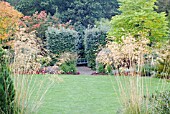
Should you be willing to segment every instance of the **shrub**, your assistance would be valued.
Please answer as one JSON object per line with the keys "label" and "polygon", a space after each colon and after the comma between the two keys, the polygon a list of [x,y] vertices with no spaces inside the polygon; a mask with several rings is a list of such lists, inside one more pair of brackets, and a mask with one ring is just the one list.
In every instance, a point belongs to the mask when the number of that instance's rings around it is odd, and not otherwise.
{"label": "shrub", "polygon": [[46,67],[50,64],[51,60],[51,57],[49,56],[45,56],[47,57],[43,57],[38,60],[40,62],[42,66],[42,67]]}
{"label": "shrub", "polygon": [[156,77],[161,78],[163,78],[170,79],[170,47],[169,43],[170,43],[168,40],[166,43],[164,43],[162,47],[158,51],[156,50],[158,54],[159,57],[157,58],[156,71]]}
{"label": "shrub", "polygon": [[0,113],[11,114],[15,113],[12,111],[14,111],[13,107],[14,107],[13,101],[14,102],[15,91],[14,89],[13,82],[10,77],[10,70],[9,70],[7,58],[6,59],[5,55],[6,57],[5,52],[0,46]]}
{"label": "shrub", "polygon": [[62,63],[64,64],[61,64],[60,68],[64,74],[65,73],[70,72],[70,69],[67,63]]}
{"label": "shrub", "polygon": [[150,109],[153,114],[169,114],[170,112],[170,91],[166,91],[162,92],[156,92],[156,93],[151,95],[149,98],[150,103],[149,104]]}
{"label": "shrub", "polygon": [[113,70],[111,65],[106,65],[101,63],[97,63],[96,66],[97,73],[108,74],[112,75],[110,74],[112,74],[112,70]]}
{"label": "shrub", "polygon": [[167,60],[164,60],[162,63],[160,60],[156,67],[156,72],[157,70],[156,77],[159,78],[163,78],[170,79],[170,60],[168,63]]}
{"label": "shrub", "polygon": [[132,75],[134,74],[134,70],[135,72],[137,67],[139,72],[140,71],[142,66],[143,66],[144,62],[144,58],[143,56],[148,53],[147,47],[148,47],[147,45],[149,41],[145,38],[141,38],[143,39],[140,41],[131,36],[127,36],[129,37],[122,37],[122,41],[121,43],[113,42],[109,42],[107,45],[107,47],[102,49],[98,54],[96,60],[96,62],[106,64],[104,65],[109,65],[113,66],[113,68],[117,69],[119,71],[119,75],[120,74],[126,70],[128,69],[131,70]]}
{"label": "shrub", "polygon": [[16,37],[14,41],[15,45],[14,46],[14,61],[11,65],[11,66],[13,69],[13,71],[19,73],[19,72],[24,73],[33,72],[39,70],[41,66],[40,62],[38,60],[42,58],[43,58],[45,52],[41,46],[41,39],[37,38],[35,34],[35,31],[29,32],[31,33],[26,33],[24,28],[23,28],[18,32],[16,33]]}
{"label": "shrub", "polygon": [[106,35],[108,28],[104,27],[97,28],[95,27],[96,28],[86,29],[85,32],[85,36],[84,40],[85,50],[86,58],[88,62],[88,66],[94,69],[95,69],[96,63],[95,64],[96,55],[106,43]]}
{"label": "shrub", "polygon": [[97,66],[97,72],[100,73],[105,73],[105,66],[102,64],[100,62]]}
{"label": "shrub", "polygon": [[144,64],[143,68],[142,66],[141,76],[153,76],[155,72],[155,67],[149,64]]}
{"label": "shrub", "polygon": [[60,70],[65,74],[69,74],[68,73],[72,74],[76,74],[77,71],[76,68],[77,54],[68,52],[66,52],[62,54],[61,55],[59,58],[59,62],[58,62]]}
{"label": "shrub", "polygon": [[110,65],[106,65],[105,70],[106,73],[111,75],[112,73],[112,66]]}
{"label": "shrub", "polygon": [[60,68],[64,74],[70,74],[68,73],[72,74],[76,74],[77,71],[76,68],[75,64],[71,63],[73,62],[67,62],[62,64],[61,64]]}
{"label": "shrub", "polygon": [[78,36],[76,31],[72,29],[66,28],[62,28],[58,29],[60,28],[49,27],[47,31],[46,30],[47,43],[47,47],[51,52],[56,54],[60,54],[64,52],[75,52],[76,50],[77,38]]}
{"label": "shrub", "polygon": [[26,30],[26,32],[30,32],[35,30],[39,30],[37,29],[41,28],[42,25],[46,22],[47,18],[47,13],[44,11],[39,12],[41,13],[36,12],[31,16],[23,16],[21,19],[20,23],[20,27],[28,28]]}

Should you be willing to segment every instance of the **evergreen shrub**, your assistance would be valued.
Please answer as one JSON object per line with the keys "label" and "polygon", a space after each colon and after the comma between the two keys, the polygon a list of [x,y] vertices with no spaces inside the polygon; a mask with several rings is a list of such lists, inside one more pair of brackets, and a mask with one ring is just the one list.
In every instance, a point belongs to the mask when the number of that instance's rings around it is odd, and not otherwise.
{"label": "evergreen shrub", "polygon": [[15,91],[14,89],[13,82],[10,77],[10,71],[8,65],[8,63],[5,52],[0,46],[0,113],[11,114],[15,113],[14,112],[14,101]]}
{"label": "evergreen shrub", "polygon": [[49,27],[48,28],[47,32],[46,30],[47,43],[47,47],[52,53],[56,54],[60,54],[66,52],[75,52],[76,50],[78,36],[76,31],[72,29],[68,28],[61,27],[59,30],[59,28]]}
{"label": "evergreen shrub", "polygon": [[96,63],[96,55],[102,48],[103,47],[106,45],[106,35],[108,28],[102,27],[98,27],[100,28],[93,27],[95,28],[87,29],[85,31],[85,36],[84,40],[85,52],[86,58],[88,62],[88,67],[90,67],[94,69],[95,69]]}

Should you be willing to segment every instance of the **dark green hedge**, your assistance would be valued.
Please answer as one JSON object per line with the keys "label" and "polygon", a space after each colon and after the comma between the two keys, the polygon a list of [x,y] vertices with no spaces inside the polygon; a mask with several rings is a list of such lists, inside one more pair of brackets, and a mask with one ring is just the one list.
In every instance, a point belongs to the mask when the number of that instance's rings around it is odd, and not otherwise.
{"label": "dark green hedge", "polygon": [[78,40],[78,36],[76,31],[72,29],[66,28],[68,29],[64,28],[60,28],[60,29],[52,27],[49,27],[47,31],[46,30],[47,43],[47,47],[51,52],[56,54],[60,54],[64,52],[75,52],[76,50],[76,48]]}
{"label": "dark green hedge", "polygon": [[98,28],[86,29],[85,32],[84,44],[85,48],[85,52],[86,58],[88,62],[88,67],[90,67],[94,69],[95,69],[96,63],[95,64],[96,55],[101,49],[102,47],[106,45],[106,34],[108,29],[104,27],[102,28]]}

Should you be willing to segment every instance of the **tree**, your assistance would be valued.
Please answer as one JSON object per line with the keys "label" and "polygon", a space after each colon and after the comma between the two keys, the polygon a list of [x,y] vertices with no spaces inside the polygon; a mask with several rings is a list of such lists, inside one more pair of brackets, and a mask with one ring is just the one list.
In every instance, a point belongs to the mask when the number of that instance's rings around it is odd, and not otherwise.
{"label": "tree", "polygon": [[3,40],[7,38],[12,34],[13,34],[17,27],[18,22],[20,17],[22,17],[22,14],[14,9],[9,3],[5,2],[1,1],[3,2],[0,2],[0,40]]}
{"label": "tree", "polygon": [[[119,5],[118,6],[117,0],[76,0],[28,0],[7,0],[15,6],[17,10],[21,11],[24,15],[31,15],[35,12],[37,11],[39,12],[43,10],[44,10],[52,15],[54,15],[57,7],[60,14],[62,21],[67,22],[70,20],[72,20],[72,24],[79,23],[79,21],[82,25],[87,27],[88,25],[89,24],[94,25],[94,23],[95,21],[100,19],[101,18],[112,18],[110,17],[116,15],[119,13],[117,9]],[[59,16],[58,18],[60,18]],[[28,10],[29,9],[31,10]]]}
{"label": "tree", "polygon": [[86,26],[91,25],[93,26],[95,23],[95,21],[99,20],[101,18],[112,18],[110,17],[118,14],[117,7],[118,9],[118,5],[117,0],[108,0],[104,1],[96,0],[97,1],[91,0],[74,0],[74,1],[70,3],[70,5],[65,11],[61,12],[61,17],[62,21],[67,21],[72,20],[72,24],[79,23],[81,23],[83,26],[88,27]]}
{"label": "tree", "polygon": [[165,12],[168,16],[170,12],[170,0],[158,0],[156,4],[158,7],[159,8],[155,10],[158,12]]}
{"label": "tree", "polygon": [[14,6],[15,6],[16,9],[21,12],[25,15],[31,15],[35,12],[37,11],[39,12],[44,10],[49,13],[54,14],[57,6],[54,4],[54,0],[6,0],[9,2]]}
{"label": "tree", "polygon": [[155,4],[156,0],[119,0],[120,6],[119,11],[123,12],[119,15],[112,17],[111,24],[111,29],[108,34],[108,37],[112,39],[117,41],[121,41],[121,37],[124,36],[126,36],[130,34],[134,37],[137,38],[145,37],[149,39],[152,43],[155,42],[160,41],[166,37],[167,37],[168,28],[167,26],[168,22],[166,20],[165,13],[156,13],[158,12],[154,11],[154,8],[156,8]]}
{"label": "tree", "polygon": [[157,0],[159,1],[155,4],[158,6],[158,9],[155,10],[158,12],[165,12],[167,17],[168,22],[169,22],[168,26],[169,28],[169,32],[170,30],[170,0]]}

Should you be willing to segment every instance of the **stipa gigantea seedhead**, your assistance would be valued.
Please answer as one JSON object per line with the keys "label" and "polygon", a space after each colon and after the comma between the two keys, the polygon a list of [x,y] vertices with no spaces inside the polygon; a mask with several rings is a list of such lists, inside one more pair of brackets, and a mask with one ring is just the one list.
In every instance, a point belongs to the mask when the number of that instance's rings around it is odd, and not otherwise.
{"label": "stipa gigantea seedhead", "polygon": [[[122,108],[119,113],[124,114],[149,114],[153,112],[153,108],[154,104],[151,104],[150,101],[150,95],[152,95],[156,90],[159,91],[163,91],[167,88],[167,84],[166,80],[162,79],[161,78],[157,84],[155,84],[154,83],[155,87],[152,86],[153,84],[155,79],[150,77],[141,77],[143,65],[145,64],[144,54],[142,50],[146,48],[144,48],[139,51],[137,51],[137,56],[136,53],[132,53],[129,51],[129,53],[126,49],[127,52],[126,52],[128,56],[125,57],[129,60],[129,65],[132,69],[137,70],[137,74],[135,74],[132,72],[126,76],[125,77],[123,73],[119,73],[120,77],[116,77],[114,78],[116,81],[117,83],[115,88],[114,86],[115,92],[118,86],[119,91],[117,94],[119,98],[120,104],[122,107]],[[128,48],[133,48],[128,50],[133,50],[136,48],[130,47]],[[136,64],[137,62],[137,65],[133,66],[134,62]],[[132,76],[134,77],[131,77]]]}
{"label": "stipa gigantea seedhead", "polygon": [[[17,61],[19,60],[14,58],[14,62],[13,64],[22,64],[22,68],[18,67],[16,67],[13,65],[12,65],[13,73],[12,77],[14,81],[15,93],[15,101],[14,99],[15,107],[15,113],[18,114],[24,114],[37,113],[39,108],[43,103],[44,98],[47,93],[52,86],[57,82],[63,81],[61,80],[63,79],[59,79],[57,75],[38,75],[34,74],[37,72],[29,72],[32,74],[26,73],[30,70],[34,69],[38,69],[40,67],[36,68],[38,66],[34,64],[32,64],[32,66],[30,62],[27,62],[32,60],[31,56],[26,56],[28,57],[24,58],[26,61]],[[30,69],[30,65],[31,67],[33,69]],[[25,73],[27,74],[24,74]]]}

